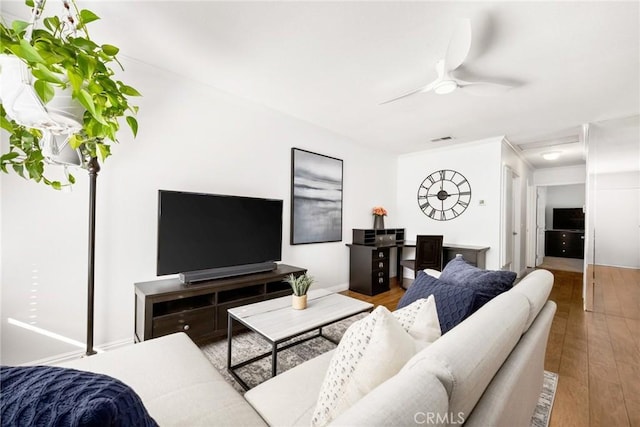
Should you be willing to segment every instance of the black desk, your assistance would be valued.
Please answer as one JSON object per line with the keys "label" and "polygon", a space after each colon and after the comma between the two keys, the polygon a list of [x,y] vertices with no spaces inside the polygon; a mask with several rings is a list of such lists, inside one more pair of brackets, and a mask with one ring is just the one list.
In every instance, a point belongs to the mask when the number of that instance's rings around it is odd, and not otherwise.
{"label": "black desk", "polygon": [[[485,246],[453,244],[443,243],[443,267],[451,260],[455,258],[457,254],[461,254],[467,262],[479,268],[486,269],[486,252],[491,248],[486,246]],[[404,247],[408,247],[415,248],[416,243],[407,241],[404,243]]]}
{"label": "black desk", "polygon": [[[396,276],[398,283],[402,286],[403,278],[403,270],[401,264],[403,248],[415,248],[416,242],[407,241],[400,243],[380,246],[351,244],[346,245],[350,248],[350,267],[349,290],[369,295],[375,295],[389,290],[389,277],[390,249],[395,247],[397,251],[396,260]],[[485,255],[489,247],[483,246],[452,244],[444,243],[443,248],[443,267],[458,254],[462,254],[466,261],[480,268],[485,268]]]}

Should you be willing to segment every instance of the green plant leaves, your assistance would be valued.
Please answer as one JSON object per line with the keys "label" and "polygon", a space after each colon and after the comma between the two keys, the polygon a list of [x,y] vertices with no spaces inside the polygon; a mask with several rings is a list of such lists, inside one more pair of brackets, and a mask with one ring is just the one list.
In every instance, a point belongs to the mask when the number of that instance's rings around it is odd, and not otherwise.
{"label": "green plant leaves", "polygon": [[15,152],[10,152],[0,156],[0,161],[3,163],[8,162],[19,157],[19,153]]}
{"label": "green plant leaves", "polygon": [[40,98],[45,104],[49,102],[54,97],[55,93],[54,89],[51,84],[44,80],[39,79],[34,82],[34,88],[36,92]]}
{"label": "green plant leaves", "polygon": [[67,71],[67,76],[74,92],[79,92],[79,91],[82,86],[83,81],[82,76],[75,72],[76,71],[72,68],[68,68]]}
{"label": "green plant leaves", "polygon": [[120,84],[120,88],[123,94],[129,96],[142,96],[136,89],[130,86],[128,86],[119,82]]}
{"label": "green plant leaves", "polygon": [[44,65],[39,63],[34,67],[32,69],[32,75],[38,79],[43,80],[47,82],[58,84],[63,86],[65,83],[60,79],[59,75],[52,72]]}
{"label": "green plant leaves", "polygon": [[[86,31],[86,24],[101,18],[89,10],[80,10],[76,20],[78,29],[84,30],[82,36],[61,37],[65,23],[58,16],[42,17],[42,26],[33,29],[31,40],[23,39],[30,25],[25,21],[15,20],[9,28],[0,21],[0,52],[14,55],[26,63],[34,78],[34,89],[43,102],[47,103],[56,96],[55,87],[70,87],[74,98],[86,109],[82,119],[83,127],[80,132],[70,137],[70,146],[86,154],[105,160],[111,153],[110,143],[117,142],[116,135],[120,127],[120,119],[124,117],[135,138],[138,132],[137,106],[129,104],[129,97],[141,95],[135,88],[114,79],[115,72],[109,67],[112,62],[122,67],[116,56],[121,50],[112,44],[98,44],[91,40]],[[45,161],[39,142],[43,132],[19,125],[9,118],[0,103],[0,127],[9,133],[9,151],[0,155],[0,170],[4,172],[12,170],[21,176],[59,189],[76,181],[72,175],[67,175],[68,184],[45,177]],[[33,0],[25,1],[34,8]]]}
{"label": "green plant leaves", "polygon": [[71,43],[75,46],[83,50],[88,53],[92,52],[99,47],[98,46],[98,45],[92,41],[86,38],[80,37],[73,37],[75,38],[70,38]]}
{"label": "green plant leaves", "polygon": [[82,88],[78,92],[78,99],[81,104],[86,108],[93,117],[97,119],[97,116],[94,102],[92,97],[90,93],[86,90]]}
{"label": "green plant leaves", "polygon": [[132,116],[128,116],[127,115],[126,120],[133,133],[134,137],[138,136],[137,135],[138,129],[138,124],[137,120],[133,117]]}
{"label": "green plant leaves", "polygon": [[15,32],[16,33],[22,33],[29,25],[29,23],[24,21],[17,20],[12,22],[12,28]]}
{"label": "green plant leaves", "polygon": [[111,154],[110,152],[110,148],[109,146],[102,143],[98,143],[97,146],[98,152],[102,161],[103,161]]}
{"label": "green plant leaves", "polygon": [[120,49],[112,45],[107,44],[103,44],[101,47],[102,50],[106,55],[111,56],[116,56]]}
{"label": "green plant leaves", "polygon": [[101,19],[96,14],[89,10],[84,9],[79,12],[81,23],[85,25],[96,20],[97,20]]}
{"label": "green plant leaves", "polygon": [[51,16],[53,17],[48,17],[43,20],[45,27],[51,31],[51,32],[55,32],[60,28],[61,24],[61,22],[58,16]]}
{"label": "green plant leaves", "polygon": [[44,59],[41,56],[35,48],[25,39],[21,39],[19,43],[20,50],[20,54],[19,56],[25,58],[28,62],[41,63],[45,63]]}

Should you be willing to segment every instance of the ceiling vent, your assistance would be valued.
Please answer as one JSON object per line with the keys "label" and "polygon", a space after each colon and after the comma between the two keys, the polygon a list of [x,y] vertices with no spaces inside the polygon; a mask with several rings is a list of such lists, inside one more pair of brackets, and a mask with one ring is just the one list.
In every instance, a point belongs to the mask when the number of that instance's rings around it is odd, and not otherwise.
{"label": "ceiling vent", "polygon": [[448,141],[453,139],[453,137],[449,136],[444,136],[446,137],[434,138],[436,139],[431,139],[431,142],[435,142]]}

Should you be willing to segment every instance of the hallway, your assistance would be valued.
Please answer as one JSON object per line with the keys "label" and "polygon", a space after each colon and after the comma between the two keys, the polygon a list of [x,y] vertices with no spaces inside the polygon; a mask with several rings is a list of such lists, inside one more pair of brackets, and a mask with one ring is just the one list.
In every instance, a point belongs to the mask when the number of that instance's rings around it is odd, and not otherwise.
{"label": "hallway", "polygon": [[594,312],[583,311],[582,294],[582,274],[564,271],[553,271],[556,278],[550,298],[558,304],[558,310],[553,321],[546,354],[545,369],[559,373],[559,382],[551,419],[550,426],[560,427],[571,426],[640,426],[640,270],[596,266],[596,283],[594,293]]}

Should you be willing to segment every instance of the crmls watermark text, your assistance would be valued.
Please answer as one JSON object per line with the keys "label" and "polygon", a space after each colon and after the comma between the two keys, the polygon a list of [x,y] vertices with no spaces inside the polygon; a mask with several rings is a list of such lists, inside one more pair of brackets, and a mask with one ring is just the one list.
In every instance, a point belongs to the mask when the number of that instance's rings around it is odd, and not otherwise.
{"label": "crmls watermark text", "polygon": [[464,414],[463,412],[459,412],[456,414],[452,413],[448,413],[422,412],[417,412],[414,416],[414,420],[416,424],[425,425],[447,424],[452,425],[458,424],[462,425],[465,421]]}

